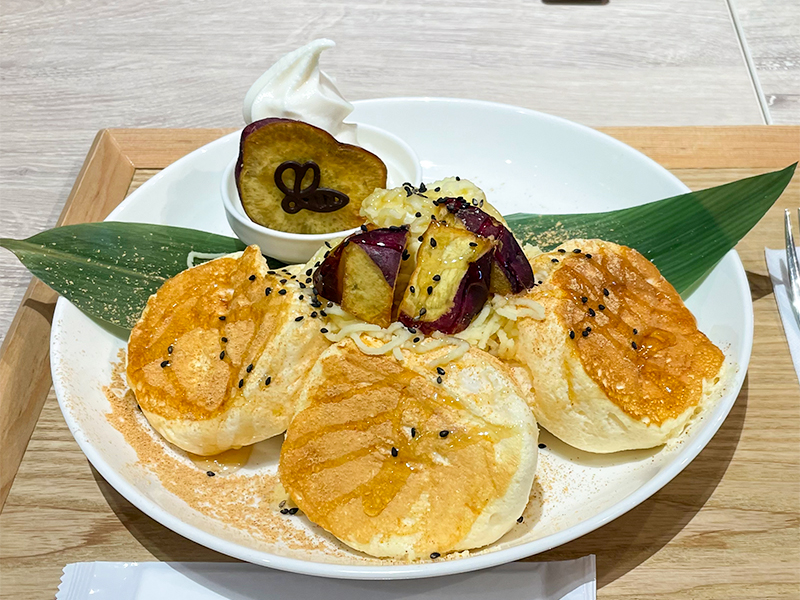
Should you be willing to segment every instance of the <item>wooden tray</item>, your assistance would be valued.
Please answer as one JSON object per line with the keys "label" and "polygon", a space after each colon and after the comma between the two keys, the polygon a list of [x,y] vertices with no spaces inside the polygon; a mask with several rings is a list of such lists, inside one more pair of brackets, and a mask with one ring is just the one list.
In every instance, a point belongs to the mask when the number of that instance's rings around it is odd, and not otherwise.
{"label": "wooden tray", "polygon": [[[798,598],[800,585],[800,392],[775,304],[763,254],[763,246],[783,247],[782,208],[800,206],[800,175],[796,178],[766,218],[737,246],[750,281],[755,313],[755,342],[748,376],[731,414],[707,447],[677,478],[643,504],[599,530],[533,559],[544,560],[596,554],[599,598]],[[64,564],[80,561],[229,560],[166,529],[130,505],[91,468],[67,428],[50,387],[48,351],[49,328],[56,295],[35,279],[25,296],[0,353],[0,505],[6,504],[0,519],[0,595],[10,598],[46,597],[54,594]],[[672,171],[694,190],[785,166],[800,159],[800,127],[750,127],[608,128],[605,132],[638,149]],[[59,225],[102,219],[132,190],[177,158],[233,130],[223,129],[179,130],[116,129],[99,131],[61,216]]]}

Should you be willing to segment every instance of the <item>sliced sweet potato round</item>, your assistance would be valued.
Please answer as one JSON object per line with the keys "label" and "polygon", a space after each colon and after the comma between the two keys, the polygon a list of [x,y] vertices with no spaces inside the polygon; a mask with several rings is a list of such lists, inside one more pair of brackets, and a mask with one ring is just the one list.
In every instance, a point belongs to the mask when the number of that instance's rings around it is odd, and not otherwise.
{"label": "sliced sweet potato round", "polygon": [[[334,232],[354,228],[365,221],[359,214],[362,200],[376,189],[386,186],[386,166],[379,157],[360,147],[341,143],[322,129],[299,121],[271,118],[254,122],[246,127],[242,133],[239,158],[235,173],[238,190],[246,213],[255,222],[269,228],[286,232],[310,234]],[[295,180],[297,174],[303,177],[299,185]],[[277,178],[275,172],[283,165]]]}

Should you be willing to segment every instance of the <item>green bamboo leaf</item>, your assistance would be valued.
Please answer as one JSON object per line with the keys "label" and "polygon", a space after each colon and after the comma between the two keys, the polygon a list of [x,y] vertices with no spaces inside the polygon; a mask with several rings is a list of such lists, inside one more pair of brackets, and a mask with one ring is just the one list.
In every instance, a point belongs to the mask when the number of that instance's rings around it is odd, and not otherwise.
{"label": "green bamboo leaf", "polygon": [[244,244],[237,239],[184,228],[121,222],[101,222],[58,227],[35,235],[25,240],[0,239],[0,245],[13,252],[32,273],[87,314],[120,327],[130,329],[138,319],[150,295],[156,291],[164,281],[187,268],[189,252],[214,253],[230,253],[244,249]]}
{"label": "green bamboo leaf", "polygon": [[600,213],[549,215],[514,214],[505,218],[512,230],[521,241],[537,245],[546,250],[572,238],[598,238],[635,248],[654,263],[680,294],[687,293],[731,249],[750,231],[780,196],[790,181],[796,168],[796,163],[787,168],[700,191],[692,192],[626,209]]}

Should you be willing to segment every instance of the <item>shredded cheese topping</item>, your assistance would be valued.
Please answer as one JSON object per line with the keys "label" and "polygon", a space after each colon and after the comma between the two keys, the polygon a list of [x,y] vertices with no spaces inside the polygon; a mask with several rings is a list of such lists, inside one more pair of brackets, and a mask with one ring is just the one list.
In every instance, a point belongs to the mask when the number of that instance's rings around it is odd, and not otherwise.
{"label": "shredded cheese topping", "polygon": [[325,309],[327,316],[325,327],[328,331],[324,334],[329,341],[336,343],[346,338],[352,339],[364,354],[377,355],[391,353],[399,361],[403,360],[401,348],[420,353],[425,353],[446,345],[454,346],[450,352],[432,361],[429,366],[435,367],[457,360],[473,345],[504,360],[512,360],[516,353],[515,340],[518,334],[516,320],[526,317],[543,320],[544,310],[541,304],[529,298],[494,295],[466,330],[452,336],[436,332],[427,337],[417,330],[412,331],[400,322],[395,322],[386,328],[364,322],[346,312],[336,305]]}
{"label": "shredded cheese topping", "polygon": [[207,261],[223,257],[228,255],[230,253],[206,253],[202,252],[190,251],[187,256],[187,268],[191,268],[195,266],[195,259],[199,259],[203,261]]}

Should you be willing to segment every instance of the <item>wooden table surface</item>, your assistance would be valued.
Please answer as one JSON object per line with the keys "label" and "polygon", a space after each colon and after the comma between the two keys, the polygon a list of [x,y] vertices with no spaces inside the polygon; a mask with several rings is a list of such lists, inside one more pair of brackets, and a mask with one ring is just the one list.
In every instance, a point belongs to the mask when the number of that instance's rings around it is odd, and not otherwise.
{"label": "wooden table surface", "polygon": [[[543,4],[540,0],[412,0],[401,2],[355,0],[274,2],[161,0],[142,6],[113,0],[73,0],[69,2],[4,1],[0,7],[0,45],[2,49],[0,102],[0,236],[26,237],[54,225],[96,131],[109,127],[237,127],[241,122],[241,99],[252,82],[281,54],[321,35],[334,39],[339,46],[324,55],[323,65],[349,100],[400,95],[464,97],[506,102],[563,116],[593,126],[630,125],[725,125],[800,122],[800,3],[795,0],[613,0],[601,6]],[[0,250],[0,341],[6,332],[29,280],[28,274],[9,253]],[[766,114],[759,101],[758,88],[762,88]]]}
{"label": "wooden table surface", "polygon": [[[755,342],[747,379],[729,417],[709,444],[685,470],[648,501],[600,529],[532,560],[571,558],[596,553],[599,597],[607,599],[787,599],[800,597],[800,395],[764,262],[763,246],[779,247],[782,243],[781,213],[784,207],[800,207],[800,177],[796,177],[778,203],[737,248],[747,271],[755,311]],[[52,597],[65,563],[100,560],[230,561],[164,528],[131,505],[92,468],[70,434],[51,391],[0,518],[0,597],[11,599]],[[659,161],[695,190],[785,166],[800,157],[800,128],[753,127],[749,128],[610,128],[605,130]],[[124,142],[135,151],[134,163],[165,163],[172,159],[170,139],[193,137],[197,145],[223,132],[200,134],[131,132]],[[136,169],[129,192],[156,173],[158,169]]]}

